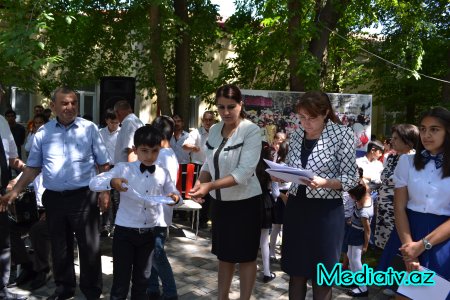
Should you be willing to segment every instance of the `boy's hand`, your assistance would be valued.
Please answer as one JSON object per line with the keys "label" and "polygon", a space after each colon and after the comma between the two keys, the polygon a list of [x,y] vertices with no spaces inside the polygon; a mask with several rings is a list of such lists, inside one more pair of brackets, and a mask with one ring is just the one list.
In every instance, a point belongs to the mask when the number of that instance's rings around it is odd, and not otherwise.
{"label": "boy's hand", "polygon": [[110,182],[111,187],[116,190],[120,192],[125,192],[129,189],[121,185],[124,183],[128,185],[128,180],[124,178],[112,178]]}
{"label": "boy's hand", "polygon": [[177,204],[178,204],[179,200],[180,200],[180,196],[176,194],[172,193],[170,193],[166,196],[171,198],[176,202],[173,204],[168,204],[169,206],[173,206]]}

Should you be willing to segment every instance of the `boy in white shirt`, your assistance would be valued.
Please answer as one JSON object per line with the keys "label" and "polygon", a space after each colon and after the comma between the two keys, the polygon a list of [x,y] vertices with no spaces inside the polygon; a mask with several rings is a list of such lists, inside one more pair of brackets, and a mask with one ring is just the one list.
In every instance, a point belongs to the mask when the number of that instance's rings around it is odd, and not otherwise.
{"label": "boy in white shirt", "polygon": [[138,161],[126,163],[117,163],[114,168],[107,172],[98,175],[91,180],[89,185],[92,191],[104,191],[113,188],[119,191],[121,199],[115,222],[115,231],[113,241],[113,282],[111,290],[111,299],[126,299],[131,279],[132,280],[131,299],[147,299],[146,293],[152,265],[152,258],[151,254],[154,248],[154,240],[153,229],[157,224],[160,214],[158,207],[160,202],[149,196],[162,196],[166,195],[173,200],[172,205],[181,201],[181,197],[167,170],[154,164],[159,154],[162,137],[161,133],[152,126],[144,126],[135,131],[133,151],[137,155]]}

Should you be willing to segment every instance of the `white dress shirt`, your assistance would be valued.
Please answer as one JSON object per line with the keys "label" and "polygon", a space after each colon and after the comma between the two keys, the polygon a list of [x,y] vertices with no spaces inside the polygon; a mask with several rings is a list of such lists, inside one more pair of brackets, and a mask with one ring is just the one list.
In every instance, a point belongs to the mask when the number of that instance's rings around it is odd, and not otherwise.
{"label": "white dress shirt", "polygon": [[131,113],[122,121],[122,125],[119,134],[118,133],[116,144],[114,156],[114,163],[123,162],[128,162],[128,149],[132,149],[134,142],[134,134],[136,130],[144,125],[143,123],[135,114]]}
{"label": "white dress shirt", "polygon": [[182,146],[189,135],[187,131],[182,131],[182,132],[178,139],[175,138],[175,135],[172,136],[170,140],[170,145],[177,157],[179,164],[186,164],[190,163],[190,153],[182,148]]}
{"label": "white dress shirt", "polygon": [[210,191],[210,195],[216,199],[224,201],[233,201],[246,199],[262,194],[260,184],[254,172],[259,161],[262,145],[261,137],[259,133],[259,127],[250,121],[245,119],[240,121],[240,123],[231,137],[226,142],[219,154],[219,159],[215,161],[214,156],[224,140],[221,133],[224,125],[223,121],[214,125],[210,128],[209,135],[205,150],[206,154],[206,160],[202,167],[201,171],[206,171],[210,173],[213,181],[231,174],[238,184],[231,187],[220,189],[220,199],[216,190]]}
{"label": "white dress shirt", "polygon": [[103,142],[105,145],[107,151],[110,164],[113,165],[115,164],[114,155],[115,157],[115,150],[117,139],[120,129],[120,127],[116,130],[112,132],[111,133],[107,126],[99,130],[100,137],[101,137]]}
{"label": "white dress shirt", "polygon": [[[143,174],[140,170],[140,160],[128,163],[117,163],[114,168],[107,172],[102,173],[91,179],[89,186],[92,191],[105,191],[111,189],[110,182],[112,178],[124,178],[128,180],[128,186],[143,195],[160,196],[166,196],[170,193],[180,195],[167,170],[155,164],[155,171],[152,175],[146,170]],[[158,226],[159,219],[163,217],[160,212],[158,203],[141,199],[129,190],[125,192],[120,192],[120,202],[115,221],[116,225],[133,228],[150,228]]]}
{"label": "white dress shirt", "polygon": [[192,130],[189,134],[188,138],[184,141],[183,145],[189,144],[192,145],[199,147],[200,151],[196,152],[191,152],[191,160],[193,163],[202,165],[205,161],[206,157],[204,150],[206,142],[208,138],[208,131],[206,131],[204,127],[200,127],[200,128]]}
{"label": "white dress shirt", "polygon": [[413,162],[414,158],[414,154],[403,154],[400,158],[394,173],[393,179],[395,184],[395,188],[408,187],[408,198],[407,208],[420,213],[428,213],[438,215],[450,216],[450,177],[442,179],[442,168],[437,169],[433,160],[427,163],[423,169],[419,171],[415,169]]}
{"label": "white dress shirt", "polygon": [[[175,186],[178,174],[178,170],[179,166],[177,158],[174,152],[171,148],[161,148],[157,159],[155,163],[156,164],[166,169],[169,173],[172,181]],[[159,211],[160,215],[157,221],[157,226],[166,227],[170,226],[172,223],[173,213],[173,209],[178,206],[182,204],[182,201],[176,204],[178,205],[172,206],[161,204],[159,204]]]}

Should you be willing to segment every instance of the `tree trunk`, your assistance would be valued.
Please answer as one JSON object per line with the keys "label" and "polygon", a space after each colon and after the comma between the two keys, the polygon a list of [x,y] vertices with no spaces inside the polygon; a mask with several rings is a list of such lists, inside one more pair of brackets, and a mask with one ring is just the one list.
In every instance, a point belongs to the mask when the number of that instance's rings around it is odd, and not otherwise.
{"label": "tree trunk", "polygon": [[[324,66],[323,61],[325,52],[327,48],[331,31],[335,30],[337,26],[339,20],[343,14],[344,9],[348,2],[348,0],[328,0],[323,8],[318,10],[316,8],[316,13],[318,13],[315,18],[315,27],[317,31],[316,35],[310,40],[308,50],[317,60],[321,65],[323,69]],[[321,71],[321,75],[325,74]]]}
{"label": "tree trunk", "polygon": [[160,47],[161,43],[160,11],[159,5],[150,5],[148,13],[149,13],[150,31],[150,58],[153,66],[155,83],[156,87],[157,101],[158,106],[162,114],[167,115],[171,115],[171,111],[169,98],[168,91],[167,82],[163,60],[163,52]]}
{"label": "tree trunk", "polygon": [[291,13],[289,18],[288,27],[289,41],[291,45],[288,60],[289,58],[289,67],[288,65],[290,79],[289,77],[290,91],[305,91],[305,86],[304,82],[298,72],[300,63],[300,54],[302,50],[302,45],[301,40],[298,36],[297,32],[300,30],[301,22],[300,18],[301,8],[301,0],[288,0],[288,11]]}
{"label": "tree trunk", "polygon": [[190,43],[190,39],[188,27],[189,18],[188,15],[187,0],[174,0],[174,10],[176,15],[181,23],[178,28],[178,31],[181,38],[179,43],[176,45],[175,60],[175,91],[174,112],[182,116],[185,121],[185,127],[188,127],[190,118]]}
{"label": "tree trunk", "polygon": [[[442,94],[443,104],[448,105],[450,105],[450,83],[443,83]],[[450,48],[447,52],[447,67],[448,71],[446,77],[444,78],[446,81],[450,81]]]}

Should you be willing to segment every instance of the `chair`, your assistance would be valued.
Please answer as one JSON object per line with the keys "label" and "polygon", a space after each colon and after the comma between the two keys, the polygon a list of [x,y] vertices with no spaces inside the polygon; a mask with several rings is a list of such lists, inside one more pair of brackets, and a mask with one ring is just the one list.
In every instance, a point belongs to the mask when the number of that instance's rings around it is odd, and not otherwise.
{"label": "chair", "polygon": [[195,235],[197,239],[199,224],[199,218],[200,210],[202,207],[200,204],[190,199],[189,192],[192,188],[195,182],[194,181],[196,178],[196,168],[195,164],[190,163],[188,164],[180,164],[179,167],[176,186],[178,190],[181,194],[185,203],[179,206],[174,208],[174,210],[184,211],[188,211],[192,212],[192,221],[191,225],[192,231],[194,228],[194,222],[196,219],[196,228]]}

